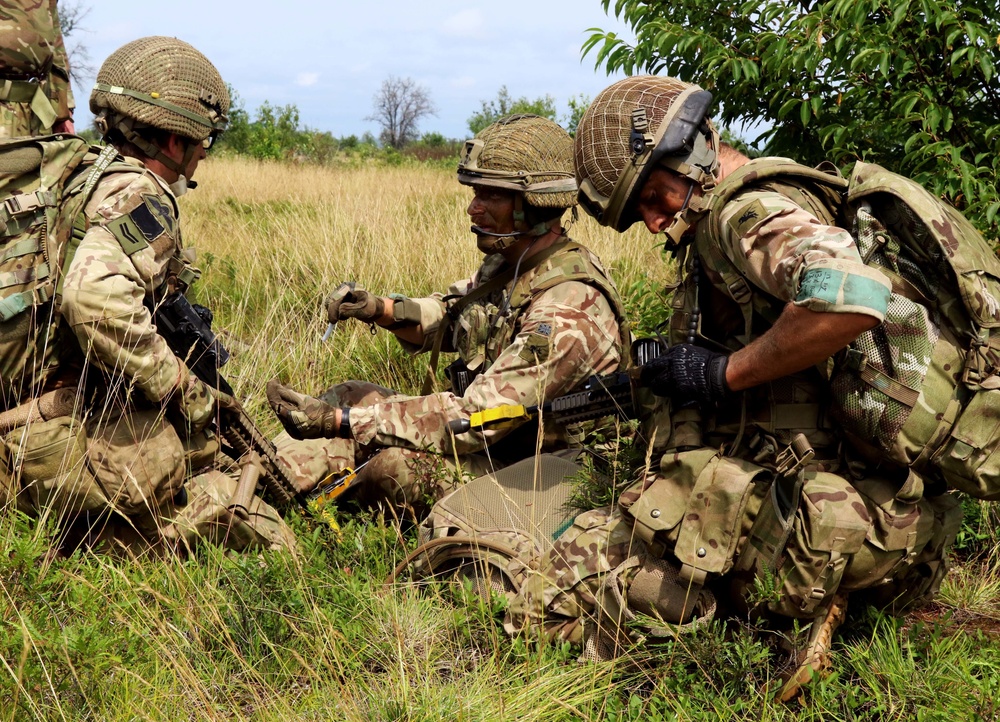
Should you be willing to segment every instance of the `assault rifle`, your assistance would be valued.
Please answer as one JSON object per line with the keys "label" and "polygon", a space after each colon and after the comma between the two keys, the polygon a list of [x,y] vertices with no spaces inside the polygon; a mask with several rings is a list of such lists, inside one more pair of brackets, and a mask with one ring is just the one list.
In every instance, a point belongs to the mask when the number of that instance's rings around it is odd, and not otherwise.
{"label": "assault rifle", "polygon": [[559,397],[543,404],[529,405],[503,405],[471,414],[470,419],[457,419],[449,422],[449,429],[456,435],[467,433],[471,430],[489,427],[498,427],[540,415],[563,424],[572,424],[609,416],[616,416],[622,419],[634,419],[638,416],[639,404],[636,397],[637,381],[642,365],[662,354],[664,346],[658,338],[644,338],[636,341],[632,348],[633,365],[631,369],[603,376],[592,376],[586,383],[582,390]]}
{"label": "assault rifle", "polygon": [[[305,502],[291,479],[278,461],[273,444],[261,434],[256,425],[242,409],[219,408],[219,432],[243,470],[237,492],[231,505],[238,514],[246,510],[259,481],[263,484],[268,500],[280,509],[285,510],[294,500],[305,507]],[[229,360],[229,354],[211,330],[212,314],[208,308],[191,304],[181,292],[175,290],[153,309],[153,319],[159,334],[164,337],[172,351],[187,364],[188,368],[203,382],[223,393],[233,396],[233,389],[218,370]]]}

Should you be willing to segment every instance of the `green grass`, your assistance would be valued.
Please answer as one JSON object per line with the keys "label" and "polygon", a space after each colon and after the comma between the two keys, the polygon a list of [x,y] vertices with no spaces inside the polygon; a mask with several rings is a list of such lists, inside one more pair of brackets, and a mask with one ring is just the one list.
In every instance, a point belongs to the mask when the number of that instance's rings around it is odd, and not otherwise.
{"label": "green grass", "polygon": [[[711,626],[690,637],[632,651],[613,664],[577,664],[577,650],[505,637],[499,605],[444,587],[383,587],[383,581],[414,543],[412,532],[402,533],[382,519],[341,517],[342,539],[294,511],[290,518],[299,538],[298,554],[232,555],[208,547],[189,560],[143,558],[133,561],[86,555],[49,559],[49,528],[7,512],[0,519],[0,722],[30,720],[463,720],[969,720],[998,718],[993,700],[1000,698],[1000,574],[996,571],[1000,536],[991,506],[968,503],[958,559],[933,609],[897,620],[853,607],[834,648],[834,674],[790,705],[775,704],[768,692],[786,659],[773,649],[773,637],[740,624]],[[217,328],[234,355],[226,373],[267,434],[279,429],[263,399],[263,382],[279,373],[308,392],[354,376],[412,392],[422,379],[422,364],[402,354],[386,332],[373,337],[362,325],[342,325],[331,343],[321,344],[320,300],[337,282],[354,277],[378,292],[440,290],[472,270],[478,257],[462,214],[468,195],[448,171],[419,169],[335,170],[223,161],[198,171],[202,187],[183,200],[185,238],[202,252],[198,298],[215,308]],[[616,236],[582,219],[572,234],[597,248],[625,293],[630,309],[646,317],[658,311],[657,288],[673,277],[647,235]],[[609,500],[608,490],[585,490],[590,504]],[[626,455],[620,468],[640,467],[644,460]]]}

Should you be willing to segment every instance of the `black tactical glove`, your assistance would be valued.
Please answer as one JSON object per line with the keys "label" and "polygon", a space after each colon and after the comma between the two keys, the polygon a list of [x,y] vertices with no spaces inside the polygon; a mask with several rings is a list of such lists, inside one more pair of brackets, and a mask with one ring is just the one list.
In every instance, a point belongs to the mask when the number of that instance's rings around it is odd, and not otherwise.
{"label": "black tactical glove", "polygon": [[726,381],[725,373],[728,359],[725,355],[691,344],[682,344],[669,348],[665,354],[643,365],[640,374],[640,384],[651,389],[655,395],[669,396],[681,406],[696,405],[707,407],[715,406],[731,393]]}
{"label": "black tactical glove", "polygon": [[371,324],[383,316],[385,307],[383,299],[361,287],[352,281],[343,283],[327,296],[325,303],[329,322],[335,324],[341,320],[352,318]]}
{"label": "black tactical glove", "polygon": [[336,412],[337,408],[319,399],[299,393],[275,379],[271,379],[266,386],[266,396],[269,404],[287,432],[296,439],[337,437],[341,429],[336,420]]}

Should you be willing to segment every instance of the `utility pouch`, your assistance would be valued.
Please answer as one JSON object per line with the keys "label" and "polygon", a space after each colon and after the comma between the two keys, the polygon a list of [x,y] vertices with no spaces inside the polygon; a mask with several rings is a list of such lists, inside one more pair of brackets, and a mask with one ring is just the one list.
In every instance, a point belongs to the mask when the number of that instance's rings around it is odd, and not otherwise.
{"label": "utility pouch", "polygon": [[731,568],[746,526],[753,517],[767,488],[772,486],[773,473],[748,461],[720,455],[716,449],[704,448],[665,456],[661,463],[658,477],[624,512],[634,520],[636,535],[648,543],[672,546],[674,555],[681,565],[679,574],[682,581],[703,585],[710,575],[725,574]]}
{"label": "utility pouch", "polygon": [[15,480],[20,473],[20,487],[27,495],[32,509],[39,513],[49,510],[57,516],[68,515],[106,508],[107,499],[87,463],[87,437],[83,423],[72,416],[62,416],[46,421],[37,421],[9,432],[3,440]]}
{"label": "utility pouch", "polygon": [[1000,389],[984,389],[977,390],[958,418],[941,448],[931,457],[931,463],[939,469],[943,477],[950,487],[983,500],[1000,500]]}

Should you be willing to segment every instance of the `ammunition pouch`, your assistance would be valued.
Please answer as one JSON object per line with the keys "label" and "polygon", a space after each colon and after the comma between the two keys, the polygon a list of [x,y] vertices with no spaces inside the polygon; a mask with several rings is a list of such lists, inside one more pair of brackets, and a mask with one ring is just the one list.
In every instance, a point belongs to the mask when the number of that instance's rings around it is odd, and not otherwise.
{"label": "ammunition pouch", "polygon": [[765,494],[772,485],[773,473],[746,460],[723,456],[715,449],[703,448],[664,456],[657,477],[636,497],[626,493],[619,502],[622,511],[634,521],[635,534],[659,554],[670,550],[680,564],[679,579],[700,586],[731,569],[748,526],[755,516]]}

